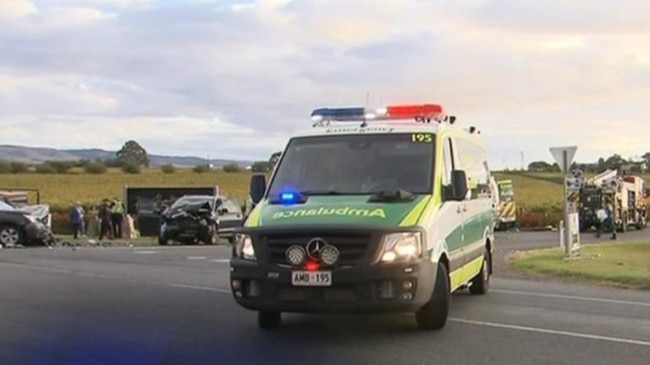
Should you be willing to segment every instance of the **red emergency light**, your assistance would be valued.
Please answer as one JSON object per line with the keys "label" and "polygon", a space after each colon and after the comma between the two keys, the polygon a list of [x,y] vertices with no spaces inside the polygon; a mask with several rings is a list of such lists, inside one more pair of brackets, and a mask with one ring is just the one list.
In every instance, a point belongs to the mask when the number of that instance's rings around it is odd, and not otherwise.
{"label": "red emergency light", "polygon": [[387,107],[387,117],[390,119],[396,118],[397,119],[402,118],[406,119],[422,117],[423,118],[432,118],[436,116],[441,116],[444,114],[443,109],[441,105],[431,104],[424,104],[422,105],[412,105],[390,106]]}

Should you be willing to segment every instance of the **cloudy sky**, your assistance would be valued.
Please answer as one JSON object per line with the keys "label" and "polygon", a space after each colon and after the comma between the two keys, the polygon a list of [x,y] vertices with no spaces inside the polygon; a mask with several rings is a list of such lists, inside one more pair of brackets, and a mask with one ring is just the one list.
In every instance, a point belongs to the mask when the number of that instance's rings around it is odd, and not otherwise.
{"label": "cloudy sky", "polygon": [[281,147],[290,133],[308,127],[310,110],[322,106],[364,106],[368,97],[371,106],[393,103],[438,102],[465,125],[477,125],[488,142],[494,167],[520,167],[521,161],[550,160],[549,146],[578,145],[577,161],[591,161],[617,152],[628,158],[650,151],[650,20],[650,2],[641,0],[546,0],[542,1],[484,0],[197,0],[0,0],[0,143],[67,148],[97,147],[116,150],[126,139],[136,139],[151,153],[262,160]]}

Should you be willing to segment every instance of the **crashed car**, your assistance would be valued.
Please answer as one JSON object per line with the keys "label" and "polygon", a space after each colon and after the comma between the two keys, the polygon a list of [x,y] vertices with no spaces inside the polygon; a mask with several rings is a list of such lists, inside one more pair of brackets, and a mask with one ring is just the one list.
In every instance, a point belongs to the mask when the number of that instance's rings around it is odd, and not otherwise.
{"label": "crashed car", "polygon": [[209,244],[217,244],[220,237],[232,238],[234,228],[243,224],[243,214],[240,207],[235,201],[224,196],[202,195],[185,195],[178,199],[169,207],[160,213],[161,223],[159,237],[159,244],[163,245],[172,242],[178,242],[184,244],[194,244],[198,243]]}
{"label": "crashed car", "polygon": [[18,210],[25,212],[29,214],[45,225],[50,229],[52,228],[52,216],[50,210],[50,206],[46,204],[40,204],[38,201],[37,204],[29,204],[29,193],[25,191],[0,191],[0,201],[5,203],[13,207]]}
{"label": "crashed car", "polygon": [[41,245],[49,243],[53,241],[53,236],[51,230],[43,222],[39,221],[36,217],[29,213],[21,210],[3,201],[0,201],[0,246],[5,247],[25,246],[34,245]]}

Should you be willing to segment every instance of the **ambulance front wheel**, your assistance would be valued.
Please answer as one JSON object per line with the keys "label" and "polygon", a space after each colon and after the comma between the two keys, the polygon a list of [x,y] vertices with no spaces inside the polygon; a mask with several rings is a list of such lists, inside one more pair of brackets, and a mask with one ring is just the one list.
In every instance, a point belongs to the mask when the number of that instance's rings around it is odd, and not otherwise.
{"label": "ambulance front wheel", "polygon": [[448,272],[443,262],[439,262],[437,270],[435,285],[431,300],[416,312],[416,321],[419,328],[425,330],[438,330],[444,327],[446,323],[448,315],[451,296],[450,289],[450,284]]}
{"label": "ambulance front wheel", "polygon": [[258,324],[259,328],[264,329],[270,329],[279,327],[281,323],[281,312],[267,311],[258,311]]}

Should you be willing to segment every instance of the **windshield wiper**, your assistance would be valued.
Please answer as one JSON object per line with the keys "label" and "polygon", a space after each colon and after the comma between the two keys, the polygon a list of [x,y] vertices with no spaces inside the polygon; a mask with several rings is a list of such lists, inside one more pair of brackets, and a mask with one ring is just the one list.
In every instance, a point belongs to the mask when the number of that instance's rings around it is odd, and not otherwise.
{"label": "windshield wiper", "polygon": [[372,194],[368,200],[368,202],[401,202],[412,201],[415,197],[411,192],[401,189],[394,190],[383,190]]}

